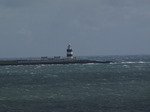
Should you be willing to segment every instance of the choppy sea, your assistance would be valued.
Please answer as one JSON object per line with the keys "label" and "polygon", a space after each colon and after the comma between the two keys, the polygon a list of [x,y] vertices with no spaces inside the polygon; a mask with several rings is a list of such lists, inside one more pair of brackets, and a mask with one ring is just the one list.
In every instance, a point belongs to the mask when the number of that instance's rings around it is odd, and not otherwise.
{"label": "choppy sea", "polygon": [[81,58],[104,61],[107,60],[113,61],[115,63],[107,64],[78,64],[70,65],[72,64],[64,65],[37,65],[15,66],[0,66],[0,112],[150,112],[150,55],[133,55],[131,56],[107,56],[79,57]]}

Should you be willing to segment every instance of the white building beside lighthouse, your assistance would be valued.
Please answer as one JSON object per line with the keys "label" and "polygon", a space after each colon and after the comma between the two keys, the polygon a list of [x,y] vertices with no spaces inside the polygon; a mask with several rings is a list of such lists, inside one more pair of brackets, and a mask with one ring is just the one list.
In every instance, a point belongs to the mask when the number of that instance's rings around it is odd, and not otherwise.
{"label": "white building beside lighthouse", "polygon": [[73,51],[71,45],[72,44],[68,44],[67,51],[67,58],[69,59],[73,59]]}

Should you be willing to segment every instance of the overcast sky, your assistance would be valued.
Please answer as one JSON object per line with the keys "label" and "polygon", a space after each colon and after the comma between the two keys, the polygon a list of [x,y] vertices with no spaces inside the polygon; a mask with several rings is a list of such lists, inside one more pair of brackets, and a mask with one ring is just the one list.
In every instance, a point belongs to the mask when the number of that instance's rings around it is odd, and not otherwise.
{"label": "overcast sky", "polygon": [[68,43],[71,43],[74,51],[74,55],[79,56],[90,56],[113,55],[119,55],[150,54],[150,0],[0,0],[0,58],[23,57],[29,57],[52,56],[66,56],[66,48]]}

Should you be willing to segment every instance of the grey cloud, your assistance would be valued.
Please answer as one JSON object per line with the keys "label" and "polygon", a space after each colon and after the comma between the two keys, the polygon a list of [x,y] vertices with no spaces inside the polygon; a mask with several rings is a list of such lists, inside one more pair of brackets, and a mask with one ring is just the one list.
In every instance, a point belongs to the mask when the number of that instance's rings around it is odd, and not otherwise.
{"label": "grey cloud", "polygon": [[[0,6],[4,7],[4,8],[21,8],[25,6],[27,6],[33,3],[33,2],[35,2],[36,0],[0,0]],[[37,1],[38,1],[38,0]]]}
{"label": "grey cloud", "polygon": [[[51,51],[52,55],[57,51],[57,54],[63,50],[62,46],[66,45],[69,41],[78,51],[79,55],[90,55],[90,50],[93,51],[91,55],[97,55],[101,53],[101,50],[105,54],[113,54],[124,53],[124,52],[129,54],[135,51],[138,52],[137,49],[146,49],[149,44],[150,38],[148,38],[150,35],[149,30],[150,22],[149,24],[150,16],[150,6],[149,8],[150,0],[88,0],[0,0],[0,43],[5,40],[5,42],[10,41],[9,43],[14,42],[10,48],[8,43],[9,49],[17,48],[21,44],[23,50],[27,51],[26,47],[27,45],[31,53],[35,48],[39,49],[45,49],[45,52],[50,51]],[[0,44],[0,52],[3,47],[4,44]],[[36,53],[40,55],[40,52],[44,53],[44,51],[37,51]],[[140,43],[140,41],[143,46],[139,48],[138,44]],[[59,48],[58,51],[53,49],[54,47]],[[84,50],[87,53],[82,54]],[[29,56],[35,54],[28,54]],[[14,8],[16,10],[10,10]],[[20,43],[18,45],[14,43]],[[141,54],[144,51],[140,51]],[[118,51],[115,49],[119,49]],[[27,54],[26,52],[23,54]],[[134,46],[134,48],[131,47]],[[88,48],[84,49],[83,48]]]}

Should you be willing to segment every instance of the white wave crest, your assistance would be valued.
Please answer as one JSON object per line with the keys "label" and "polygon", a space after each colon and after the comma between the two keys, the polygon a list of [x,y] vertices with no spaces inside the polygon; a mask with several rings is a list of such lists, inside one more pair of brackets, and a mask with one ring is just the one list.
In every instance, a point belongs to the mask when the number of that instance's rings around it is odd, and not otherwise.
{"label": "white wave crest", "polygon": [[137,62],[120,62],[123,64],[130,64],[139,63],[143,64],[146,63],[150,63],[150,62],[139,61]]}

